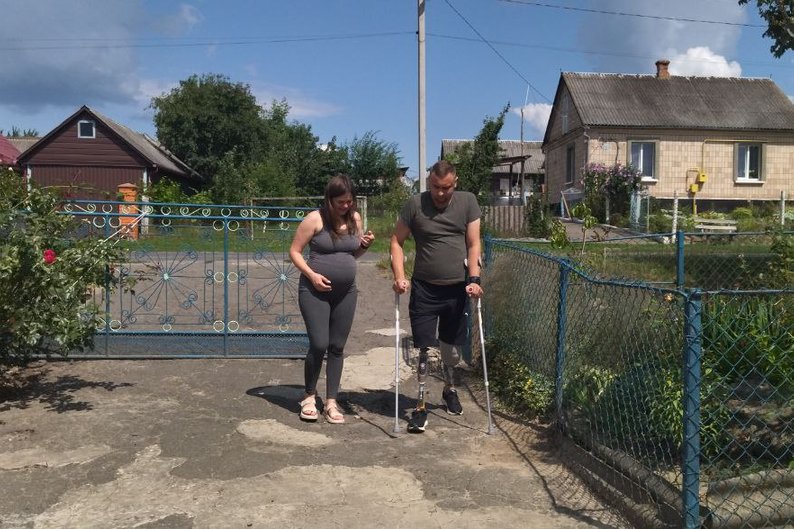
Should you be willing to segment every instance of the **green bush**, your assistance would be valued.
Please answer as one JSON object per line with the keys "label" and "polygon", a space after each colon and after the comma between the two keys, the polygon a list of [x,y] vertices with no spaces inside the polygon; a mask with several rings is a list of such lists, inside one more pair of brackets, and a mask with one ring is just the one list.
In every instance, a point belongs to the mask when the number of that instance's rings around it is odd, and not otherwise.
{"label": "green bush", "polygon": [[24,363],[34,354],[66,354],[72,350],[90,345],[97,325],[97,307],[87,303],[89,289],[95,285],[106,285],[106,264],[117,261],[119,251],[110,243],[99,240],[68,238],[75,230],[77,222],[72,216],[58,213],[58,199],[52,194],[34,187],[28,192],[21,176],[11,171],[0,171],[0,364],[13,364]]}
{"label": "green bush", "polygon": [[551,235],[552,231],[551,222],[552,216],[549,211],[548,205],[540,193],[535,193],[529,197],[525,211],[525,223],[527,235],[534,238],[546,239]]}
{"label": "green bush", "polygon": [[753,219],[753,212],[752,208],[746,207],[737,207],[730,213],[730,217],[735,220],[740,221],[738,220]]}

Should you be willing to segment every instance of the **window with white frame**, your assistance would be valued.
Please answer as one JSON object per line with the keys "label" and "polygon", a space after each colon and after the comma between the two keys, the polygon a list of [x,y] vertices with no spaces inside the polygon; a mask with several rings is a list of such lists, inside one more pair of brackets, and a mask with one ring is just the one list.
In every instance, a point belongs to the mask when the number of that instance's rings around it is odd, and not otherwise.
{"label": "window with white frame", "polygon": [[565,172],[566,177],[565,184],[571,184],[574,182],[576,169],[575,171],[576,164],[575,153],[575,144],[569,144],[566,149],[566,159]]}
{"label": "window with white frame", "polygon": [[643,179],[657,179],[656,160],[656,141],[629,141],[630,160],[630,164],[641,173]]}
{"label": "window with white frame", "polygon": [[77,125],[78,129],[78,138],[95,138],[95,122],[91,120],[80,120]]}
{"label": "window with white frame", "polygon": [[762,145],[758,143],[736,143],[736,181],[746,181],[757,182],[762,180],[762,154],[763,152]]}

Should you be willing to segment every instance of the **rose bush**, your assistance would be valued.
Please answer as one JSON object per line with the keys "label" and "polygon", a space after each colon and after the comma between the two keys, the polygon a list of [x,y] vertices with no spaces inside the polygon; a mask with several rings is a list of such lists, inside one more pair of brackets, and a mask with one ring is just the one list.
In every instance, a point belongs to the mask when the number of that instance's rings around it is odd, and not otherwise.
{"label": "rose bush", "polygon": [[119,251],[112,243],[94,239],[73,237],[78,221],[69,215],[59,213],[58,198],[45,190],[34,188],[28,191],[22,175],[3,167],[0,171],[0,364],[22,364],[34,354],[66,354],[70,351],[91,345],[97,322],[98,308],[87,301],[89,289],[96,285],[105,286],[107,265],[118,260]]}
{"label": "rose bush", "polygon": [[610,213],[628,217],[630,198],[631,194],[641,188],[641,172],[630,165],[617,164],[609,166],[598,163],[590,163],[584,170],[581,182],[585,196],[585,202],[595,216],[602,222],[611,222],[605,218],[605,199],[609,198],[610,206]]}

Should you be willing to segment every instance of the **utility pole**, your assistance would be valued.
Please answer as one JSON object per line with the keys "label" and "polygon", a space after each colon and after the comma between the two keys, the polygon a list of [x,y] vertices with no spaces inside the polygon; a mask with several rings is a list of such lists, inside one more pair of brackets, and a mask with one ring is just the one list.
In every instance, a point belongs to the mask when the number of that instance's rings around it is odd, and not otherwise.
{"label": "utility pole", "polygon": [[525,169],[524,146],[524,108],[522,105],[521,112],[520,137],[520,151],[521,157],[520,168],[521,166],[520,175],[520,197],[522,206],[526,206],[526,202],[525,197],[526,195],[524,187],[525,187]]}
{"label": "utility pole", "polygon": [[424,192],[427,186],[426,179],[426,170],[427,166],[426,157],[426,136],[425,67],[425,0],[418,0],[418,106],[419,169],[418,167],[419,186],[420,192]]}

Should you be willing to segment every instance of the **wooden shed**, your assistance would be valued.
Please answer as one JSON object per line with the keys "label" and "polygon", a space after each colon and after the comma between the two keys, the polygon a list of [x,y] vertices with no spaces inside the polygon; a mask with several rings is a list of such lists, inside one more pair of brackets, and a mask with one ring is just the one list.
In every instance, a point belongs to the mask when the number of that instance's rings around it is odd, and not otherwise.
{"label": "wooden shed", "polygon": [[87,106],[83,106],[19,156],[18,163],[29,183],[58,190],[65,198],[116,200],[118,185],[130,182],[142,190],[164,177],[180,183],[184,187],[199,188],[203,182],[203,178],[154,139],[144,134],[136,132],[110,119]]}

